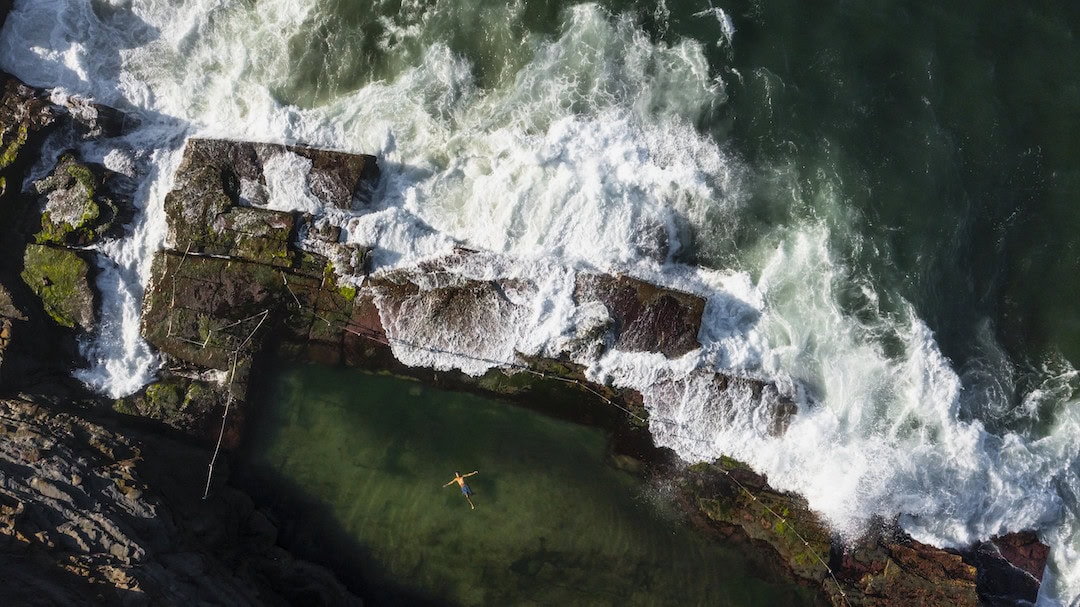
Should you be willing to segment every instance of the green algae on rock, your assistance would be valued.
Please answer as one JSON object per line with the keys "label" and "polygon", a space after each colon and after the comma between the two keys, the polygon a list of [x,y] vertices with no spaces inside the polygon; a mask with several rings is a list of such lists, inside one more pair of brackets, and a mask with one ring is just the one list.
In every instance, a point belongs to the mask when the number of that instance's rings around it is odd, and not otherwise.
{"label": "green algae on rock", "polygon": [[61,326],[91,331],[95,323],[94,294],[89,279],[89,265],[79,254],[71,250],[30,243],[25,250],[22,278],[35,294],[40,297],[46,313]]}
{"label": "green algae on rock", "polygon": [[46,100],[44,92],[26,85],[8,74],[0,73],[0,196],[7,197],[11,194],[18,194],[26,168],[34,162],[35,151],[40,145],[43,134],[54,124],[56,116],[53,106]]}
{"label": "green algae on rock", "polygon": [[102,180],[89,165],[79,162],[72,154],[65,154],[47,177],[34,183],[34,188],[42,201],[41,231],[34,236],[37,244],[51,244],[73,246],[85,246],[98,240],[111,228],[118,211],[115,202],[102,194]]}
{"label": "green algae on rock", "polygon": [[961,554],[917,543],[893,525],[881,523],[870,529],[860,541],[850,546],[836,543],[825,522],[809,509],[805,500],[799,496],[777,491],[769,487],[765,479],[739,462],[728,459],[714,464],[698,464],[683,472],[680,485],[684,498],[703,515],[706,525],[728,536],[738,530],[752,541],[765,544],[775,550],[794,575],[820,588],[834,605],[919,605],[943,604],[974,607],[980,602],[976,579],[976,568]]}

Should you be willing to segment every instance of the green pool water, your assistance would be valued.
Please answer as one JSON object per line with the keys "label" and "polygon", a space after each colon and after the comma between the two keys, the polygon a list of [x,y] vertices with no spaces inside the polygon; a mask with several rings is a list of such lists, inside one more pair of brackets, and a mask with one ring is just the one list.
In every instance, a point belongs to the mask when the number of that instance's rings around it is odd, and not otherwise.
{"label": "green pool water", "polygon": [[[280,542],[298,551],[357,570],[344,573],[371,604],[539,605],[793,605],[813,603],[813,595],[748,561],[740,549],[725,546],[681,525],[661,480],[646,480],[616,467],[603,432],[474,395],[433,389],[413,381],[327,367],[297,367],[275,374],[245,450],[246,483],[258,483],[257,499],[287,519]],[[480,473],[469,479],[476,509],[472,511],[456,486],[444,487],[456,471],[476,470]],[[286,507],[275,486],[295,495]]]}

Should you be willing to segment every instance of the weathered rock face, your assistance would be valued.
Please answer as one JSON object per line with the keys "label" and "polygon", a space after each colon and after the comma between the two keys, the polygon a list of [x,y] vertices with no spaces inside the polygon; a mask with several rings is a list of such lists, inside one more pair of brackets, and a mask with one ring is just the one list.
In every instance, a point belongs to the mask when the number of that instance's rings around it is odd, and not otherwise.
{"label": "weathered rock face", "polygon": [[575,297],[578,303],[600,302],[607,308],[613,321],[609,338],[612,348],[628,351],[659,351],[670,358],[678,357],[700,347],[697,337],[706,300],[694,295],[663,288],[630,277],[593,274],[581,274],[576,278]]}
{"label": "weathered rock face", "polygon": [[[201,450],[157,435],[148,441],[126,437],[70,413],[47,409],[26,401],[0,399],[0,558],[5,578],[4,602],[22,605],[122,604],[126,605],[183,604],[261,605],[268,603],[346,605],[359,603],[326,570],[294,560],[285,552],[273,547],[276,531],[243,494],[224,488],[217,490],[209,500],[202,500],[201,476],[207,455]],[[307,579],[304,585],[289,587],[290,580]],[[298,590],[312,594],[297,597]]]}
{"label": "weathered rock face", "polygon": [[699,464],[682,473],[680,484],[684,498],[704,515],[705,525],[729,536],[737,530],[754,540],[772,546],[796,576],[820,587],[835,606],[939,605],[1015,605],[1035,602],[1038,591],[1038,580],[1031,570],[1043,571],[1048,549],[1030,532],[1013,534],[960,551],[946,550],[919,543],[902,531],[896,524],[879,521],[855,545],[837,544],[823,521],[810,511],[801,497],[772,490],[764,478],[734,460],[722,460],[713,465]]}
{"label": "weathered rock face", "polygon": [[1020,600],[1032,603],[1036,601],[1049,553],[1048,547],[1040,542],[1032,531],[1008,534],[977,545],[970,551],[970,559],[978,566],[979,595],[985,604],[1002,607],[1016,605]]}
{"label": "weathered rock face", "polygon": [[20,183],[12,177],[33,160],[32,154],[24,155],[24,149],[36,134],[55,122],[55,112],[42,93],[5,74],[0,74],[0,82],[3,88],[0,100],[0,195],[9,188],[19,189]]}

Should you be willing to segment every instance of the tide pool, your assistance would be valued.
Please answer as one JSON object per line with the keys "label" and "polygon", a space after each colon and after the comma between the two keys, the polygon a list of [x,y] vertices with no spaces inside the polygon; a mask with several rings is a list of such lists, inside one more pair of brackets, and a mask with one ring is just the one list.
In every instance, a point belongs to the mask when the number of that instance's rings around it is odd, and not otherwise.
{"label": "tide pool", "polygon": [[[816,596],[748,558],[743,548],[721,545],[684,526],[675,512],[671,489],[658,479],[647,480],[617,467],[604,432],[471,394],[443,391],[408,380],[334,368],[304,366],[288,369],[273,379],[251,431],[239,480],[283,521],[280,542],[303,556],[345,564],[337,571],[373,604],[537,605],[814,605]],[[457,486],[443,487],[457,471],[480,471],[468,479],[476,508],[472,511]]]}

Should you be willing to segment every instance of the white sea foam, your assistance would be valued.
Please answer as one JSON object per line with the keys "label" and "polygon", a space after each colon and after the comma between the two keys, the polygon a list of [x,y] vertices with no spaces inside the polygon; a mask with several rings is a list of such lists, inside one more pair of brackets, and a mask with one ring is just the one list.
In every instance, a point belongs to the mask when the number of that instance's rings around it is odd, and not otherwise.
{"label": "white sea foam", "polygon": [[[101,245],[102,328],[86,351],[94,365],[78,375],[101,391],[126,395],[152,377],[158,360],[137,334],[139,303],[151,253],[163,240],[163,200],[183,137],[190,134],[300,143],[378,154],[384,174],[371,208],[335,216],[350,242],[376,245],[375,269],[409,268],[465,245],[512,255],[479,254],[448,269],[442,280],[505,279],[521,283],[493,300],[492,313],[461,331],[443,332],[437,322],[409,322],[439,314],[419,300],[401,310],[379,304],[392,336],[427,348],[394,347],[407,363],[476,373],[518,354],[569,354],[587,366],[590,377],[642,390],[656,441],[692,461],[728,454],[753,464],[780,488],[800,491],[841,532],[855,536],[872,514],[898,515],[917,539],[956,546],[1014,529],[1034,527],[1053,549],[1046,603],[1075,601],[1080,594],[1080,526],[1077,522],[1078,412],[1068,378],[1043,383],[1024,403],[1035,411],[1049,398],[1071,403],[1041,439],[988,431],[979,418],[988,405],[962,391],[960,378],[912,309],[892,315],[876,309],[879,293],[857,279],[832,250],[835,225],[812,222],[779,228],[762,250],[740,252],[749,274],[680,266],[676,259],[693,243],[728,241],[738,226],[752,174],[731,152],[693,127],[726,100],[722,83],[711,74],[699,42],[654,43],[628,19],[586,4],[569,9],[556,36],[509,39],[521,7],[513,2],[491,22],[492,39],[506,39],[507,69],[492,69],[494,86],[478,83],[478,66],[451,50],[418,3],[403,2],[400,14],[382,17],[377,45],[390,75],[343,91],[317,81],[304,109],[287,102],[306,74],[295,47],[317,28],[334,28],[315,3],[302,1],[28,0],[17,3],[0,40],[0,65],[33,84],[53,87],[140,113],[145,126],[123,140],[85,151],[143,180],[136,199],[141,211],[128,239]],[[578,349],[581,339],[606,321],[605,309],[573,303],[574,275],[595,269],[621,272],[708,297],[698,350],[672,361],[658,354]],[[300,167],[285,157],[269,163],[273,206],[333,215],[310,201],[293,175]],[[793,398],[800,409],[784,433],[778,433],[771,410],[781,396]],[[853,315],[839,304],[840,287],[861,291],[867,315]],[[729,17],[714,8],[726,46],[735,40]],[[362,69],[348,54],[363,49],[344,46],[342,71]],[[758,397],[750,379],[765,379],[777,386]],[[722,388],[712,377],[717,369],[737,378]],[[966,372],[990,374],[1001,365],[991,365]]]}

